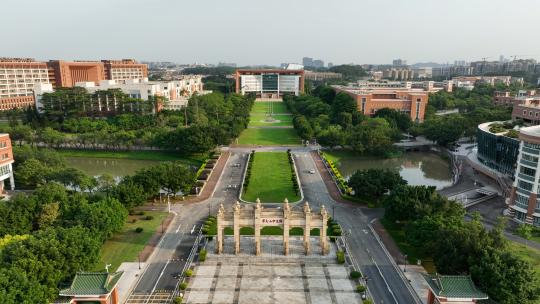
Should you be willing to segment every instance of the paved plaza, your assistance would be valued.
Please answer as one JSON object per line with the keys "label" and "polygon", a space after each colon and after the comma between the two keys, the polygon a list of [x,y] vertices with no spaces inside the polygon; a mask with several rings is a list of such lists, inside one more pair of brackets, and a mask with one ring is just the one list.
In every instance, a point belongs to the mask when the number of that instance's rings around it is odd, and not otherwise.
{"label": "paved plaza", "polygon": [[[262,255],[257,257],[243,250],[240,255],[227,254],[217,255],[209,253],[207,261],[196,267],[194,274],[190,281],[184,298],[186,303],[237,303],[241,304],[292,303],[320,304],[327,303],[361,303],[360,295],[355,292],[355,283],[348,278],[349,272],[345,266],[336,263],[335,250],[332,245],[330,254],[326,256],[321,256],[317,254],[306,256],[298,252],[285,257],[282,253],[274,253],[272,248],[277,248],[279,238],[271,237],[262,241]],[[302,238],[291,239],[291,245],[302,248]],[[242,237],[243,241],[248,242],[250,238]],[[233,241],[226,239],[225,245]],[[243,248],[250,248],[247,244]]]}

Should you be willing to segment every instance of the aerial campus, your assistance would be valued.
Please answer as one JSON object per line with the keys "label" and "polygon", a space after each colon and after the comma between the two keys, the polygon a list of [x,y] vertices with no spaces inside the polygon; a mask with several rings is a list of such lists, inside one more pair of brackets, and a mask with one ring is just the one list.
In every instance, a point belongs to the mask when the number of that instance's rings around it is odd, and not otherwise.
{"label": "aerial campus", "polygon": [[[26,10],[23,2],[8,1],[0,6],[11,12],[0,19],[4,29],[11,28],[0,48],[0,303],[93,304],[267,303],[316,304],[332,303],[391,304],[479,303],[540,304],[540,57],[540,43],[492,43],[497,34],[472,38],[451,22],[438,24],[449,16],[458,19],[477,10],[479,23],[491,24],[493,34],[510,30],[524,42],[540,4],[525,0],[517,15],[516,4],[497,0],[432,4],[426,0],[409,0],[397,10],[433,23],[421,45],[400,39],[419,29],[411,24],[385,25],[359,36],[348,29],[374,22],[378,15],[358,17],[359,10],[388,11],[382,3],[299,1],[293,4],[280,0],[270,3],[218,3],[211,12],[198,3],[173,4],[152,18],[142,1],[96,1],[91,8],[74,8],[68,0],[33,2],[33,10]],[[284,29],[277,15],[306,32],[301,37],[274,39],[270,33]],[[291,15],[324,17],[333,22],[307,28],[280,8],[287,3]],[[329,33],[340,39],[323,46],[318,41]],[[42,37],[40,30],[63,32],[62,37]],[[24,18],[32,27],[9,27]],[[500,13],[522,16],[515,20],[495,17]],[[192,12],[180,18],[167,15],[179,10]],[[47,16],[48,22],[38,24],[32,16]],[[355,36],[363,44],[346,43]],[[102,41],[99,49],[87,41]],[[103,15],[97,23],[95,8]],[[468,47],[456,47],[462,40]]]}

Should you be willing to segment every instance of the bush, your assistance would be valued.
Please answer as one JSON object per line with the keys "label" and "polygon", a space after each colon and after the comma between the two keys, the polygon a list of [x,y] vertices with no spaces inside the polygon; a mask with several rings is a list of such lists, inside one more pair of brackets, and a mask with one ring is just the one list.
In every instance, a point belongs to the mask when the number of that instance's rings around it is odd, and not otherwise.
{"label": "bush", "polygon": [[363,276],[361,274],[359,271],[351,271],[350,276],[351,279],[357,279]]}
{"label": "bush", "polygon": [[182,282],[179,286],[179,287],[181,290],[185,290],[186,289],[188,284],[186,282]]}
{"label": "bush", "polygon": [[202,249],[199,254],[199,260],[200,262],[204,262],[206,258],[207,254],[207,253],[206,249]]}
{"label": "bush", "polygon": [[143,218],[146,220],[153,220],[154,218],[154,216],[150,215],[148,215]]}
{"label": "bush", "polygon": [[345,262],[345,255],[343,251],[341,250],[336,253],[336,255],[338,264],[344,264]]}
{"label": "bush", "polygon": [[134,217],[132,220],[131,218],[131,223],[136,223],[137,221],[136,217],[135,219]]}
{"label": "bush", "polygon": [[186,277],[191,277],[193,274],[193,270],[189,269],[185,271],[184,274]]}
{"label": "bush", "polygon": [[135,230],[136,233],[140,233],[143,232],[144,229],[141,227],[137,227]]}
{"label": "bush", "polygon": [[361,293],[366,291],[366,287],[364,285],[358,284],[356,287],[356,291]]}
{"label": "bush", "polygon": [[332,231],[334,236],[341,236],[342,234],[342,230],[340,229],[335,229],[333,230]]}
{"label": "bush", "polygon": [[362,303],[365,304],[373,304],[373,301],[369,299],[366,299],[365,301],[364,299]]}
{"label": "bush", "polygon": [[145,215],[145,212],[143,211],[138,211],[137,214],[138,215],[140,216]]}
{"label": "bush", "polygon": [[181,304],[183,299],[183,298],[179,296],[177,297],[173,300],[173,304]]}

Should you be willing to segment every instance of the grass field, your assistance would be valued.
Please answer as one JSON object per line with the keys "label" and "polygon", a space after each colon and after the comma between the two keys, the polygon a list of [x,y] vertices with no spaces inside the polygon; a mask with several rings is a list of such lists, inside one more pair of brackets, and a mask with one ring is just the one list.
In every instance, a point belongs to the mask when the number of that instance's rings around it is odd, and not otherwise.
{"label": "grass field", "polygon": [[[134,262],[138,260],[138,254],[142,251],[149,240],[156,231],[161,228],[161,224],[168,214],[164,212],[154,211],[146,211],[145,215],[129,216],[127,222],[121,231],[117,233],[110,239],[106,241],[102,247],[99,261],[94,270],[95,271],[103,271],[106,264],[111,264],[110,271],[115,271],[122,262]],[[135,230],[138,226],[144,229],[141,233],[136,233]],[[144,219],[145,216],[153,216],[153,219],[149,220]],[[132,223],[133,218],[137,220],[135,223]]]}
{"label": "grass field", "polygon": [[292,122],[293,116],[291,115],[276,114],[272,116],[275,119],[280,121],[278,122],[268,122],[264,121],[266,117],[264,114],[251,114],[250,117],[250,121],[249,126],[292,126]]}
{"label": "grass field", "polygon": [[301,145],[301,140],[296,133],[295,129],[289,128],[250,128],[244,130],[238,139],[238,145],[263,145],[267,146],[276,145]]}
{"label": "grass field", "polygon": [[531,263],[536,271],[536,275],[539,280],[540,278],[540,251],[535,249],[518,243],[512,242],[510,242],[510,247],[513,252],[525,260]]}
{"label": "grass field", "polygon": [[289,113],[289,112],[285,104],[286,103],[280,102],[255,102],[253,108],[252,106],[251,114],[259,113],[260,114],[264,114],[268,112],[269,104],[273,103],[273,113],[276,114],[284,114]]}
{"label": "grass field", "polygon": [[190,165],[200,166],[206,155],[190,155],[186,156],[175,152],[159,151],[117,151],[83,150],[58,150],[56,151],[65,157],[79,157],[102,158],[127,159],[136,160],[145,160],[168,161],[180,161]]}
{"label": "grass field", "polygon": [[243,199],[254,203],[258,197],[264,203],[277,203],[281,202],[286,198],[291,202],[299,200],[300,196],[295,193],[291,179],[291,167],[288,161],[288,157],[286,152],[257,152],[252,165],[251,174],[246,192],[242,196]]}

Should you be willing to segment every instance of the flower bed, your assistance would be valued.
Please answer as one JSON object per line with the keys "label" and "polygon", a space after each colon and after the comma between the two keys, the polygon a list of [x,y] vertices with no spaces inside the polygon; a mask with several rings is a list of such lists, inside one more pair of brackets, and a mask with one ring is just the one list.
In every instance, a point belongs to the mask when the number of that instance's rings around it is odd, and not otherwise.
{"label": "flower bed", "polygon": [[328,159],[325,154],[321,152],[320,154],[322,159],[326,166],[339,189],[342,195],[350,195],[352,191],[352,190],[348,185],[346,180],[345,180],[332,160]]}

